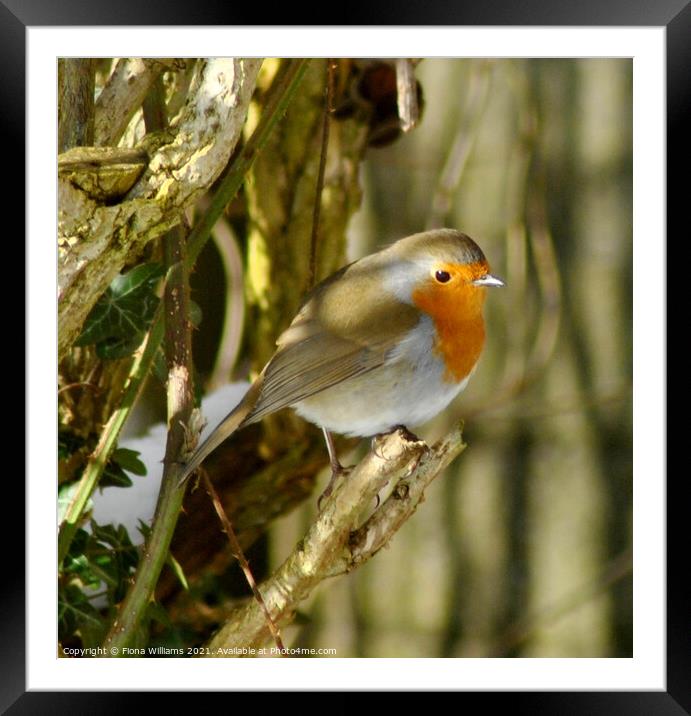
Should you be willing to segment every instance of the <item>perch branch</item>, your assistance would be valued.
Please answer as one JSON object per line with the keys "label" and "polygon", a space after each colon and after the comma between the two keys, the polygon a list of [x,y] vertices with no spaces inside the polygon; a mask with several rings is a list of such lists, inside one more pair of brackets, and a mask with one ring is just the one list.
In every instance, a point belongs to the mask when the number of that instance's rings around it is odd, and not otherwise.
{"label": "perch branch", "polygon": [[[430,448],[421,441],[411,440],[399,431],[383,437],[363,460],[338,486],[304,537],[281,567],[259,587],[275,624],[285,624],[291,621],[299,605],[323,579],[354,569],[375,554],[393,535],[413,512],[423,496],[425,487],[465,448],[460,427]],[[260,648],[270,637],[265,615],[254,600],[240,606],[209,642],[209,655],[221,657],[231,654],[240,647]],[[373,505],[376,496],[387,483],[394,483],[393,493],[363,525],[358,524],[359,517]]]}

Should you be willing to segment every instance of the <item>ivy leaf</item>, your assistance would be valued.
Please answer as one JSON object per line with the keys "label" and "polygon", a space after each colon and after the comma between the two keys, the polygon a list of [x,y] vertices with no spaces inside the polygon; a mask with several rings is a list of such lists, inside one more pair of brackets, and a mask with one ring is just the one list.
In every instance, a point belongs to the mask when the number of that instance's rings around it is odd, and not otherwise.
{"label": "ivy leaf", "polygon": [[98,301],[87,318],[82,333],[74,344],[80,346],[96,344],[99,356],[105,358],[122,357],[131,353],[141,342],[143,335],[148,328],[154,315],[159,302],[154,290],[164,272],[160,264],[152,262],[140,265],[116,277]]}
{"label": "ivy leaf", "polygon": [[90,541],[92,537],[86,530],[79,528],[76,532],[74,537],[64,564],[64,574],[76,579],[83,586],[89,588],[96,588],[100,586],[101,578],[92,567],[92,565],[86,553]]}

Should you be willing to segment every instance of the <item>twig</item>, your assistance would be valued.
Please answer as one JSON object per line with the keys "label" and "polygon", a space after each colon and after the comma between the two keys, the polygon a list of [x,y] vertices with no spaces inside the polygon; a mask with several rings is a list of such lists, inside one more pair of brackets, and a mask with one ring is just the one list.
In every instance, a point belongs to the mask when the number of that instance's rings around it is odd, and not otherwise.
{"label": "twig", "polygon": [[542,374],[555,349],[561,318],[561,280],[560,271],[548,218],[546,204],[546,180],[543,164],[538,162],[529,203],[529,211],[530,241],[542,299],[540,303],[542,308],[537,332],[530,355],[528,372],[530,376]]}
{"label": "twig", "polygon": [[285,650],[279,630],[273,620],[254,578],[247,560],[230,521],[222,505],[219,497],[206,471],[202,469],[202,473],[206,488],[218,516],[228,537],[233,555],[237,560],[243,572],[256,600],[264,614],[268,627],[281,655],[285,655]]}
{"label": "twig", "polygon": [[413,129],[417,124],[419,120],[419,112],[417,86],[417,82],[414,73],[414,65],[412,59],[399,59],[395,61],[396,67],[397,101],[401,130],[406,133]]}
{"label": "twig", "polygon": [[318,236],[321,207],[321,199],[323,191],[330,127],[330,115],[332,111],[334,88],[334,71],[335,65],[334,60],[327,58],[326,65],[325,100],[320,159],[319,164],[314,205],[310,247],[310,257],[308,277],[308,288],[312,288],[316,281],[317,273],[317,258]]}
{"label": "twig", "polygon": [[[306,534],[289,557],[259,588],[276,623],[287,623],[292,619],[300,602],[324,579],[356,568],[384,545],[414,511],[422,496],[424,488],[465,448],[459,428],[431,448],[398,432],[385,436],[377,445],[335,490]],[[236,610],[230,618],[209,642],[209,655],[221,657],[234,647],[241,646],[258,648],[270,637],[263,612],[253,599]],[[394,483],[394,495],[387,500],[361,528],[358,523],[361,514],[372,507],[379,491],[389,482]]]}
{"label": "twig", "polygon": [[87,381],[81,381],[68,384],[58,389],[58,395],[65,391],[80,387],[84,388],[88,388],[92,390],[96,393],[100,393],[102,390],[99,386]]}
{"label": "twig", "polygon": [[188,58],[186,62],[186,66],[184,70],[176,74],[176,85],[167,107],[168,118],[173,122],[183,107],[188,97],[189,89],[196,69],[197,59]]}
{"label": "twig", "polygon": [[490,79],[490,66],[486,60],[476,65],[469,79],[467,91],[463,105],[463,120],[456,135],[439,178],[432,201],[432,205],[427,222],[427,229],[443,227],[451,209],[454,193],[458,186],[477,138],[489,95]]}

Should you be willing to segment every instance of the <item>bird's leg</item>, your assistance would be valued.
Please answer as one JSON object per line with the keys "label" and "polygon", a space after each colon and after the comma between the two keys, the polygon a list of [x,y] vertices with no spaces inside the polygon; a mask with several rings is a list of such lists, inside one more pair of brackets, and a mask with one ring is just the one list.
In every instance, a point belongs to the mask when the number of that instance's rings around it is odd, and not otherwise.
{"label": "bird's leg", "polygon": [[337,456],[335,447],[331,433],[324,428],[322,428],[328,450],[332,474],[327,487],[319,497],[317,503],[319,511],[321,508],[321,503],[323,499],[331,495],[336,481],[341,475],[348,474],[352,469],[352,467],[346,467],[342,466]]}

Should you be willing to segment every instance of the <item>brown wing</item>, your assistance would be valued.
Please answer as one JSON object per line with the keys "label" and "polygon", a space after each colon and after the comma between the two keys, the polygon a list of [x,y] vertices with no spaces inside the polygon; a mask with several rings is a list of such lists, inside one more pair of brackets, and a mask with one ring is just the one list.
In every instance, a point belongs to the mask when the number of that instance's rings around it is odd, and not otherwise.
{"label": "brown wing", "polygon": [[[386,267],[370,257],[347,267],[318,286],[312,293],[290,326],[277,340],[278,350],[262,373],[261,393],[245,424],[257,421],[268,414],[295,403],[350,378],[375,369],[383,364],[402,336],[419,322],[421,314],[415,307],[402,303],[382,291],[382,271]],[[371,297],[370,303],[364,303],[365,297]]]}

